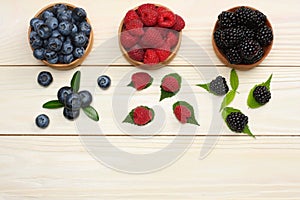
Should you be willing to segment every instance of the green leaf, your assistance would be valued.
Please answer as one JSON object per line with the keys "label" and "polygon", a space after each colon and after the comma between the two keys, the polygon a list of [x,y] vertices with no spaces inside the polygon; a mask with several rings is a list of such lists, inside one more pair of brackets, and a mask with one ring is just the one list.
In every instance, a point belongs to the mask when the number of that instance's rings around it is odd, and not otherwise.
{"label": "green leaf", "polygon": [[232,69],[230,75],[230,82],[231,88],[235,91],[237,91],[239,85],[239,81],[238,76],[235,70],[236,69]]}
{"label": "green leaf", "polygon": [[256,138],[252,133],[250,130],[248,125],[247,124],[243,131],[243,133],[245,133],[250,136],[254,138]]}
{"label": "green leaf", "polygon": [[178,105],[181,105],[187,107],[191,112],[191,116],[192,117],[188,118],[187,123],[188,123],[200,126],[195,117],[195,115],[193,107],[188,103],[184,101],[179,101],[173,104],[173,113],[175,109]]}
{"label": "green leaf", "polygon": [[264,83],[262,83],[262,85],[267,87],[269,91],[270,89],[270,85],[272,78],[273,74],[271,74],[267,81]]}
{"label": "green leaf", "polygon": [[78,92],[80,87],[80,83],[81,73],[82,72],[78,71],[76,72],[75,72],[72,78],[71,83],[71,87],[74,92]]}
{"label": "green leaf", "polygon": [[[132,124],[137,125],[137,124],[134,123],[134,119],[133,116],[134,110],[137,108],[135,108],[130,111],[130,112],[123,121],[123,123],[128,123]],[[145,108],[149,110],[150,110],[150,111],[152,114],[152,120],[151,120],[147,123],[143,125],[138,125],[139,126],[143,126],[148,124],[152,121],[153,121],[155,115],[154,110],[150,108],[145,106],[140,106]]]}
{"label": "green leaf", "polygon": [[224,98],[220,108],[220,112],[221,111],[233,101],[235,97],[236,91],[232,90],[228,92]]}
{"label": "green leaf", "polygon": [[44,104],[43,103],[43,108],[50,109],[55,109],[64,107],[64,105],[60,102],[57,100],[51,100],[53,101],[49,101]]}
{"label": "green leaf", "polygon": [[92,106],[88,106],[88,107],[83,108],[84,113],[91,119],[95,121],[99,121],[99,116],[97,112]]}
{"label": "green leaf", "polygon": [[171,76],[173,77],[178,81],[179,85],[179,89],[178,91],[173,93],[174,92],[168,92],[164,90],[163,89],[161,85],[161,94],[160,101],[164,100],[163,99],[172,97],[178,93],[181,87],[181,80],[182,82],[180,75],[176,73],[172,73],[170,74],[169,74],[163,77],[162,81],[163,83],[163,81],[166,77]]}
{"label": "green leaf", "polygon": [[135,88],[132,81],[127,85],[127,86]]}
{"label": "green leaf", "polygon": [[209,83],[205,84],[199,84],[195,85],[198,86],[204,89],[209,92],[210,92],[209,85]]}

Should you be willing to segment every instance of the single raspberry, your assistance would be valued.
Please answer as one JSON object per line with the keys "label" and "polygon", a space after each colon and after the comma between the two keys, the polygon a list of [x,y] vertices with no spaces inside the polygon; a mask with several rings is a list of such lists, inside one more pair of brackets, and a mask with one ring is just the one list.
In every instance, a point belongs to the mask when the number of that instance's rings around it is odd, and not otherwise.
{"label": "single raspberry", "polygon": [[135,108],[133,112],[133,120],[136,125],[140,126],[148,124],[153,119],[153,115],[152,111],[148,108],[143,106],[138,106],[140,107]]}
{"label": "single raspberry", "polygon": [[182,28],[183,30],[185,26],[185,22],[181,16],[177,15],[175,15],[176,17],[175,23],[173,27],[171,28],[174,30],[178,31],[178,32],[182,30]]}
{"label": "single raspberry", "polygon": [[137,10],[137,14],[141,16],[144,11],[149,9],[156,10],[156,6],[154,4],[146,3],[148,4],[143,4],[139,6]]}
{"label": "single raspberry", "polygon": [[161,47],[164,43],[164,41],[160,33],[156,27],[150,27],[146,29],[145,33],[142,37],[140,41],[140,46],[142,46],[144,48],[157,48]]}
{"label": "single raspberry", "polygon": [[186,124],[189,118],[190,118],[192,114],[190,110],[185,106],[181,105],[179,105],[175,107],[174,111],[173,111],[176,117],[180,122],[184,124],[185,122]]}
{"label": "single raspberry", "polygon": [[128,52],[129,57],[134,60],[141,62],[143,61],[144,57],[144,53],[145,53],[143,49],[140,46],[136,45],[135,46],[131,48]]}
{"label": "single raspberry", "polygon": [[139,19],[139,17],[136,12],[135,10],[129,10],[126,14],[124,18],[124,23],[126,24],[133,20],[135,20]]}
{"label": "single raspberry", "polygon": [[156,10],[150,9],[145,9],[141,14],[141,19],[144,25],[147,26],[152,26],[156,25],[158,17],[158,14]]}
{"label": "single raspberry", "polygon": [[156,11],[159,13],[164,12],[169,10],[165,7],[161,6],[159,7],[157,7]]}
{"label": "single raspberry", "polygon": [[155,50],[151,49],[147,49],[144,56],[144,62],[145,64],[154,65],[159,63],[159,59],[158,55],[157,55]]}
{"label": "single raspberry", "polygon": [[167,38],[167,34],[169,33],[170,29],[166,28],[162,28],[157,25],[157,26],[154,27],[160,32],[160,33],[164,40]]}
{"label": "single raspberry", "polygon": [[253,96],[256,101],[260,104],[263,105],[267,103],[271,98],[271,93],[267,87],[265,86],[258,86],[254,89],[253,94]]}
{"label": "single raspberry", "polygon": [[232,112],[226,117],[226,121],[229,128],[233,131],[239,133],[243,132],[243,131],[248,123],[248,117],[243,114],[244,113],[238,112]]}
{"label": "single raspberry", "polygon": [[166,60],[170,55],[171,54],[171,50],[169,44],[165,43],[161,48],[157,49],[155,49],[156,52],[159,58],[160,62],[162,62]]}
{"label": "single raspberry", "polygon": [[178,44],[179,37],[178,36],[178,32],[174,31],[169,31],[166,38],[166,43],[168,43],[172,49],[173,48]]}
{"label": "single raspberry", "polygon": [[162,81],[161,87],[164,91],[169,92],[175,93],[179,91],[180,88],[178,80],[175,77],[171,76],[166,76]]}
{"label": "single raspberry", "polygon": [[172,28],[170,27],[174,26],[175,22],[176,22],[176,18],[175,14],[171,11],[167,11],[163,12],[160,12],[158,15],[158,25],[161,27],[168,28]]}
{"label": "single raspberry", "polygon": [[147,73],[143,72],[140,72],[133,74],[131,78],[133,87],[137,90],[142,90],[146,88],[151,82],[152,81],[152,77]]}
{"label": "single raspberry", "polygon": [[135,36],[140,36],[144,34],[143,25],[142,21],[138,19],[136,20],[132,20],[130,21],[126,24],[125,25],[126,31],[127,29],[130,33],[131,34]]}
{"label": "single raspberry", "polygon": [[139,40],[139,38],[131,35],[128,31],[124,31],[120,33],[122,34],[121,35],[120,37],[121,43],[124,48],[129,49],[135,45]]}

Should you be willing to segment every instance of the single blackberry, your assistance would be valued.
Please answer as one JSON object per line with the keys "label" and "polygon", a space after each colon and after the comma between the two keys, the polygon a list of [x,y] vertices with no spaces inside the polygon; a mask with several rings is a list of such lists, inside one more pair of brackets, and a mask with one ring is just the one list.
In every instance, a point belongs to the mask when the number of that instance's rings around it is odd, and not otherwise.
{"label": "single blackberry", "polygon": [[243,132],[243,131],[248,123],[248,117],[243,114],[244,113],[238,112],[232,112],[226,117],[226,121],[229,128],[233,131],[239,133]]}
{"label": "single blackberry", "polygon": [[219,22],[219,26],[221,29],[232,28],[236,26],[237,24],[236,16],[235,13],[230,12],[226,11],[223,11],[218,17]]}
{"label": "single blackberry", "polygon": [[240,43],[240,42],[244,37],[244,32],[239,28],[231,28],[223,30],[223,31],[221,35],[221,39],[226,47],[229,48],[235,46]]}
{"label": "single blackberry", "polygon": [[267,103],[271,98],[271,93],[267,87],[265,86],[258,86],[254,89],[253,94],[253,96],[256,101],[260,104],[263,105]]}
{"label": "single blackberry", "polygon": [[244,40],[240,45],[241,56],[246,60],[251,61],[257,57],[259,58],[261,53],[262,52],[263,52],[262,48],[258,42],[254,40]]}
{"label": "single blackberry", "polygon": [[261,27],[261,26],[265,25],[265,23],[267,19],[266,15],[265,15],[261,12],[257,10],[254,11],[254,12],[256,16],[256,25],[257,27]]}
{"label": "single blackberry", "polygon": [[249,28],[253,28],[255,26],[255,22],[256,18],[257,18],[255,12],[251,9],[243,6],[239,8],[235,11],[235,12],[238,24],[246,26]]}
{"label": "single blackberry", "polygon": [[240,55],[238,48],[234,47],[226,51],[226,54],[225,54],[228,60],[231,64],[240,64],[242,61],[243,60],[241,56]]}
{"label": "single blackberry", "polygon": [[225,46],[223,42],[221,37],[222,33],[222,30],[218,29],[220,30],[216,30],[214,33],[214,40],[217,46],[221,49],[223,49]]}
{"label": "single blackberry", "polygon": [[255,39],[256,35],[254,31],[250,29],[245,26],[238,25],[237,28],[240,28],[244,33],[244,39]]}
{"label": "single blackberry", "polygon": [[259,29],[258,30],[256,34],[256,38],[258,42],[259,42],[261,46],[268,46],[273,40],[273,34],[271,28],[265,25],[266,26],[264,26]]}
{"label": "single blackberry", "polygon": [[226,82],[226,79],[224,77],[220,76],[218,76],[218,77],[210,82],[209,87],[210,91],[214,94],[220,96],[225,95],[229,90],[229,88]]}
{"label": "single blackberry", "polygon": [[257,62],[262,59],[262,58],[264,54],[264,52],[262,48],[258,51],[258,52],[253,58],[249,60],[247,59],[243,59],[243,63],[246,64],[253,64]]}

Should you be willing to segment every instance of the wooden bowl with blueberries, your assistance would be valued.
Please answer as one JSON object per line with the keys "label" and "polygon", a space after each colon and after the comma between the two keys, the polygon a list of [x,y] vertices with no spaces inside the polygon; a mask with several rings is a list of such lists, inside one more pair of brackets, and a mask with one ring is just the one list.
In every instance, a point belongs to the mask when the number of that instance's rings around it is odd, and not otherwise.
{"label": "wooden bowl with blueberries", "polygon": [[91,24],[84,9],[65,3],[58,3],[54,4],[50,4],[39,11],[30,21],[30,25],[28,33],[28,37],[31,48],[33,52],[33,56],[47,65],[56,69],[61,69],[63,70],[75,68],[81,64],[91,51],[93,42],[93,33]]}
{"label": "wooden bowl with blueberries", "polygon": [[244,6],[238,6],[222,12],[218,17],[218,20],[214,27],[212,41],[213,48],[220,61],[227,66],[240,70],[249,70],[259,65],[268,55],[272,48],[273,40],[273,30],[270,22],[264,14],[255,8]]}

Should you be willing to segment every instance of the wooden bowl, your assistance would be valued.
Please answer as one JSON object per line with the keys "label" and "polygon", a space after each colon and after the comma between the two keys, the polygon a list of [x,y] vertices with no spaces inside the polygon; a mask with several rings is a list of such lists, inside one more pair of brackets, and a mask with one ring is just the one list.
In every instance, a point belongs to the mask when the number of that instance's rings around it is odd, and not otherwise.
{"label": "wooden bowl", "polygon": [[[212,34],[212,45],[215,52],[220,61],[227,66],[238,70],[248,70],[253,68],[257,66],[263,62],[263,61],[268,55],[272,48],[273,42],[273,40],[268,46],[264,47],[263,48],[264,54],[262,58],[257,62],[253,64],[232,64],[228,61],[226,57],[223,53],[217,46],[214,39],[214,35]],[[237,9],[241,7],[242,6],[237,6],[239,7],[235,7],[228,10],[227,11],[231,12],[235,12]],[[267,26],[271,28],[271,29],[273,33],[273,30],[270,22],[267,17],[266,24]],[[218,22],[216,22],[213,31],[213,33],[219,28]],[[256,9],[251,7],[245,6],[243,6],[254,10],[258,10]]]}
{"label": "wooden bowl", "polygon": [[[145,64],[142,62],[137,61],[129,57],[128,53],[121,43],[121,33],[124,29],[124,19],[123,19],[120,24],[118,31],[119,41],[119,46],[122,53],[128,62],[133,65],[139,68],[149,70],[153,70],[161,68],[170,63],[174,58],[180,47],[181,42],[182,38],[182,31],[178,32],[178,42],[176,46],[171,49],[171,53],[168,58],[164,61],[154,65],[149,65]],[[163,7],[167,9],[167,10],[171,10],[167,8],[166,7],[159,4],[154,4],[158,7]],[[137,7],[136,7],[132,10],[136,10],[139,8]]]}
{"label": "wooden bowl", "polygon": [[[68,64],[58,64],[60,63],[55,64],[51,64],[46,61],[47,60],[42,60],[43,63],[53,68],[61,70],[65,70],[72,69],[82,64],[82,63],[91,51],[93,43],[93,29],[91,29],[88,45],[85,50],[85,54],[80,58],[79,58]],[[55,4],[63,4],[67,6],[70,10],[74,9],[76,6],[66,3],[53,3],[43,8],[33,17],[38,18],[39,18],[42,13],[46,10],[53,8]],[[30,32],[31,34],[32,29],[33,28],[29,27],[28,34],[28,38],[30,41]],[[91,23],[89,19],[87,17],[86,20],[91,26]],[[32,46],[31,49],[33,50]]]}

